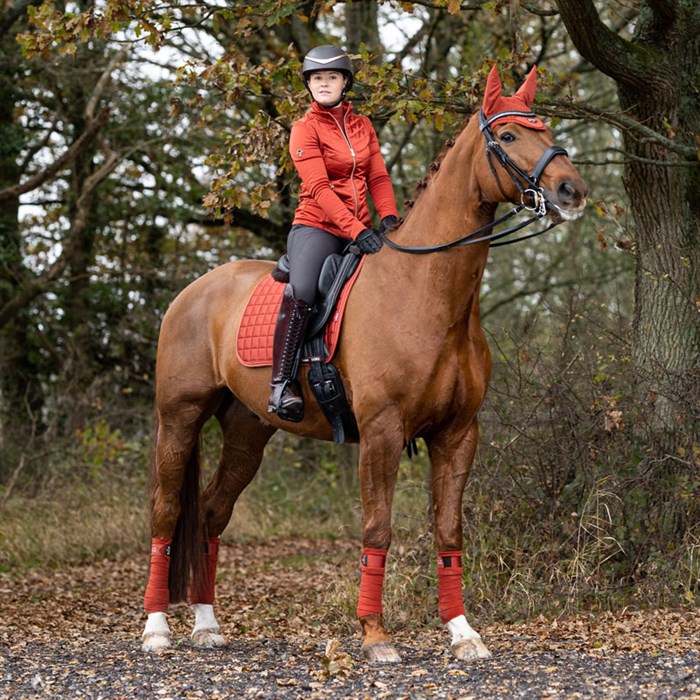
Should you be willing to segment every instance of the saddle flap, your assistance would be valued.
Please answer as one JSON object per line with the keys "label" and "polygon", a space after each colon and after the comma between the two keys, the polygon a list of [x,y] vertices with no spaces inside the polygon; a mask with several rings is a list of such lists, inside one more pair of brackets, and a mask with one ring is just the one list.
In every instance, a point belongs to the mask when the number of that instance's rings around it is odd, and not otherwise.
{"label": "saddle flap", "polygon": [[342,289],[355,272],[362,256],[351,252],[343,254],[333,254],[326,259],[322,267],[318,284],[319,297],[310,320],[307,337],[312,338],[323,330],[335,307]]}

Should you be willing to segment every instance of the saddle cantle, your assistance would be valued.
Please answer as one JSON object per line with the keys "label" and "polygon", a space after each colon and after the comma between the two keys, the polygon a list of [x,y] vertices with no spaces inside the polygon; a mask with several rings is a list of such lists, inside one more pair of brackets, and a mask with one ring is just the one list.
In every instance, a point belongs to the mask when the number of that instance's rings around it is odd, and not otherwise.
{"label": "saddle cantle", "polygon": [[[336,350],[345,306],[351,289],[360,271],[364,257],[353,252],[328,256],[319,276],[318,289],[319,293],[297,363],[309,365],[308,382],[333,429],[334,441],[339,442],[358,438],[357,424],[348,405],[341,379],[336,367],[330,362]],[[288,263],[284,255],[271,275],[264,276],[254,289],[244,311],[238,331],[236,345],[237,358],[242,365],[249,367],[271,366],[274,332],[285,284],[288,280]]]}

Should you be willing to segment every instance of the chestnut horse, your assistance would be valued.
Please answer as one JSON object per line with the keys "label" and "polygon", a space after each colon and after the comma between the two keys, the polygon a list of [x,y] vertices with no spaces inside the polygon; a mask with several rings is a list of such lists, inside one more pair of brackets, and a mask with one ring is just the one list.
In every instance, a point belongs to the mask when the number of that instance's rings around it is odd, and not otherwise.
{"label": "chestnut horse", "polygon": [[[492,361],[480,323],[479,290],[489,252],[497,204],[509,201],[555,223],[579,216],[585,206],[586,186],[562,149],[552,145],[551,133],[531,112],[536,80],[535,68],[514,96],[505,98],[495,66],[488,79],[482,110],[469,121],[446,152],[401,227],[386,236],[386,245],[376,254],[367,256],[347,302],[340,341],[334,358],[359,429],[359,469],[362,506],[362,553],[358,617],[363,630],[362,650],[366,659],[385,663],[400,660],[382,619],[382,590],[385,561],[390,544],[392,501],[402,450],[419,436],[426,442],[431,464],[431,493],[438,566],[438,609],[457,659],[486,658],[490,653],[466,620],[462,598],[462,497],[477,445],[477,414],[486,393]],[[234,504],[259,468],[266,444],[277,429],[329,441],[333,431],[304,382],[305,416],[301,423],[288,423],[267,412],[270,369],[244,367],[235,356],[237,329],[254,286],[275,267],[267,261],[242,260],[225,264],[202,276],[179,294],[163,319],[157,355],[156,407],[152,463],[151,570],[144,603],[148,618],[143,635],[143,649],[158,650],[171,645],[166,615],[170,603],[189,599],[195,614],[193,643],[206,647],[226,644],[213,611],[218,539],[230,520]],[[211,415],[219,421],[224,441],[217,468],[204,493],[199,494],[198,436]]]}

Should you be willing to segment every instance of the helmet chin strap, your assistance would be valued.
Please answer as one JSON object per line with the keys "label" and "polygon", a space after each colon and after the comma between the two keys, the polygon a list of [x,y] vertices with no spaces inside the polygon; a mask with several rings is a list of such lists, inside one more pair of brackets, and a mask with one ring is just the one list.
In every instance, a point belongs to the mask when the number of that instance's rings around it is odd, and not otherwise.
{"label": "helmet chin strap", "polygon": [[345,94],[342,94],[341,96],[334,104],[330,105],[323,105],[317,102],[322,108],[329,110],[333,109],[342,103],[345,97]]}

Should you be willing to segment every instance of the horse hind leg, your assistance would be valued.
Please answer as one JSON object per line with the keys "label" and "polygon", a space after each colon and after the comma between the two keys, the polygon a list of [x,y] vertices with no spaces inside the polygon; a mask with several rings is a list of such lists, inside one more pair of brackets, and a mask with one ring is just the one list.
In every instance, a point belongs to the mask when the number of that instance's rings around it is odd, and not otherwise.
{"label": "horse hind leg", "polygon": [[207,535],[208,564],[204,578],[194,582],[190,592],[190,603],[196,618],[191,637],[196,646],[208,648],[224,646],[226,642],[214,613],[215,581],[220,537],[230,520],[236,500],[251,481],[257,472],[263,457],[264,449],[276,429],[264,424],[243,405],[231,395],[221,406],[215,415],[222,429],[223,444],[217,468],[203,495],[203,511]]}
{"label": "horse hind leg", "polygon": [[158,651],[171,646],[170,632],[166,617],[170,604],[185,599],[190,571],[199,567],[198,533],[202,527],[199,515],[199,433],[202,425],[221,397],[208,396],[197,402],[189,401],[181,405],[177,411],[170,405],[166,419],[156,412],[150,469],[151,489],[151,565],[144,603],[148,617],[142,637],[142,648],[147,651]]}

